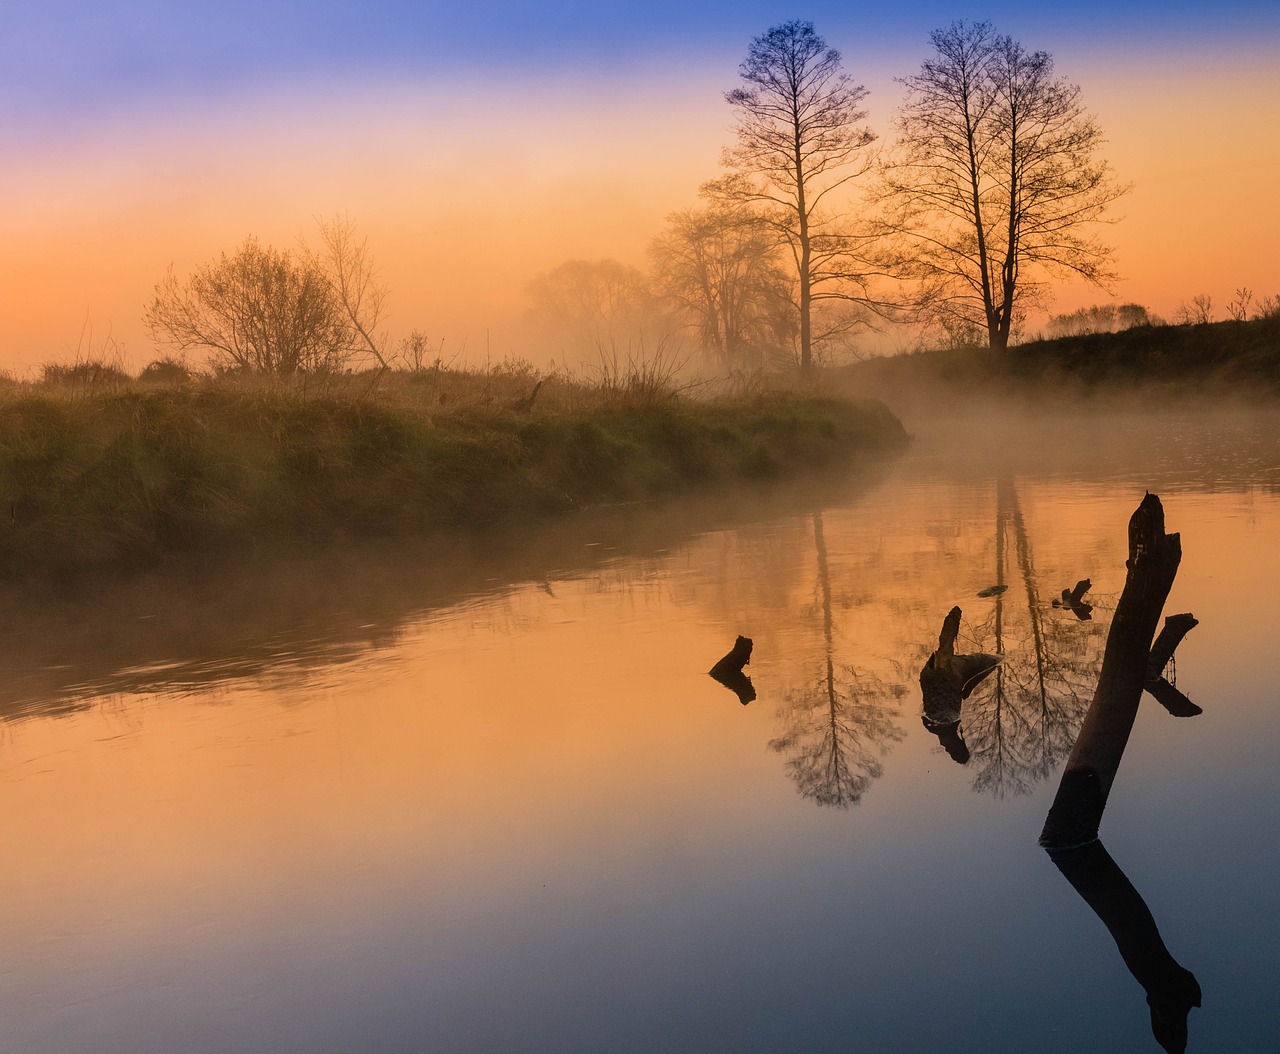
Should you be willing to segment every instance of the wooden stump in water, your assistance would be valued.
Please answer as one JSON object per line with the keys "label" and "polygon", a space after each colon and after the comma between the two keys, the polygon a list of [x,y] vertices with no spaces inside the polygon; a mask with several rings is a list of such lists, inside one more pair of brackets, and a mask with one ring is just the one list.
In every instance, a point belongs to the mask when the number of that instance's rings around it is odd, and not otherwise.
{"label": "wooden stump in water", "polygon": [[962,616],[961,609],[956,605],[946,616],[940,633],[938,646],[920,672],[924,726],[936,735],[948,754],[961,765],[968,762],[970,754],[960,732],[961,706],[976,686],[1000,664],[1002,657],[982,653],[955,654],[955,644]]}
{"label": "wooden stump in water", "polygon": [[1061,777],[1060,785],[1039,839],[1057,867],[1108,928],[1130,972],[1146,991],[1153,1034],[1166,1053],[1182,1054],[1186,1047],[1189,1010],[1201,1005],[1201,990],[1196,978],[1173,958],[1161,939],[1155,921],[1141,897],[1098,840],[1100,822],[1145,689],[1174,713],[1180,712],[1167,700],[1176,694],[1186,713],[1200,711],[1161,675],[1178,644],[1197,621],[1190,615],[1171,616],[1154,645],[1151,641],[1181,560],[1180,537],[1164,532],[1164,512],[1158,497],[1148,493],[1131,518],[1126,581],[1109,633],[1096,691]]}
{"label": "wooden stump in water", "polygon": [[756,698],[756,693],[750,677],[743,672],[743,666],[749,664],[753,646],[751,638],[739,635],[732,649],[716,663],[709,672],[710,676],[734,692],[744,706]]}

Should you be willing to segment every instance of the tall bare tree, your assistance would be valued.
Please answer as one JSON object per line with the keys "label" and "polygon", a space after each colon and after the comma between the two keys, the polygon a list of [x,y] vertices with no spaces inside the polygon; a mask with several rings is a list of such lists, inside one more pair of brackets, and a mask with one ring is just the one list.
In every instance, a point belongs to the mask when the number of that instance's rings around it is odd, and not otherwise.
{"label": "tall bare tree", "polygon": [[766,220],[753,210],[714,204],[704,209],[679,211],[668,216],[668,227],[650,246],[655,288],[688,318],[704,346],[727,369],[761,366],[766,350],[790,344],[794,334],[790,286],[779,260],[777,242]]}
{"label": "tall bare tree", "polygon": [[734,203],[752,205],[768,218],[778,236],[789,247],[796,274],[800,367],[811,368],[814,342],[812,306],[816,299],[861,299],[866,279],[851,264],[851,237],[838,226],[830,196],[867,170],[871,162],[865,149],[875,137],[863,123],[867,115],[861,104],[868,93],[842,70],[841,55],[817,34],[811,22],[794,20],[775,26],[752,41],[739,71],[744,84],[724,96],[737,113],[736,145],[725,150],[723,162],[732,172],[707,187],[711,194]]}
{"label": "tall bare tree", "polygon": [[1052,56],[1043,51],[1029,52],[1009,36],[997,34],[989,22],[958,22],[930,34],[934,53],[916,74],[902,81],[907,95],[897,117],[897,154],[884,166],[888,228],[903,238],[903,271],[922,281],[939,321],[965,321],[979,326],[994,351],[1006,348],[1019,306],[1042,294],[1044,275],[1077,275],[1104,287],[1111,277],[1109,247],[1097,235],[1097,224],[1107,221],[1107,207],[1126,191],[1097,153],[1105,140],[1095,118],[1084,108],[1079,87],[1054,75]]}
{"label": "tall bare tree", "polygon": [[317,219],[323,251],[316,260],[328,279],[333,292],[348,319],[357,345],[374,358],[383,370],[389,368],[382,349],[383,339],[378,331],[385,317],[386,288],[380,281],[368,250],[367,239],[359,236],[354,222],[344,213],[329,220]]}

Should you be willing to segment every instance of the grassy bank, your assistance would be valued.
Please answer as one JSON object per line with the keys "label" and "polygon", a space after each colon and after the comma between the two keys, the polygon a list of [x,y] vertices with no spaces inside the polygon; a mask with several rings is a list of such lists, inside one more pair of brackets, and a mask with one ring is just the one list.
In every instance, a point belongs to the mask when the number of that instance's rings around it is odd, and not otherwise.
{"label": "grassy bank", "polygon": [[479,527],[606,503],[639,500],[745,478],[773,476],[840,464],[900,447],[907,441],[901,423],[880,404],[779,393],[701,398],[635,377],[584,384],[553,376],[541,382],[527,373],[456,374],[440,371],[274,384],[209,380],[157,385],[100,376],[73,383],[11,386],[0,393],[0,575],[63,573],[99,566],[148,566],[173,554],[232,551],[254,546]]}
{"label": "grassy bank", "polygon": [[1173,326],[1144,326],[1124,331],[1028,342],[999,353],[977,348],[936,351],[864,361],[844,370],[841,383],[855,390],[883,396],[894,393],[895,406],[914,397],[964,397],[973,395],[1049,397],[1113,395],[1139,391],[1145,396],[1242,395],[1257,398],[1280,397],[1280,318]]}

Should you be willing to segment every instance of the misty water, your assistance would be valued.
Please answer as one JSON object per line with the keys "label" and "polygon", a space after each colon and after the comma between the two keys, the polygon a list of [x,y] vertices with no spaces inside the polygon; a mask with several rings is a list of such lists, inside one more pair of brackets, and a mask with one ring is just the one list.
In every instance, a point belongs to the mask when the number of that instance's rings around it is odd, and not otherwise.
{"label": "misty water", "polygon": [[[1267,1051],[1280,1035],[1275,982],[1280,730],[1274,685],[1274,615],[1280,596],[1280,417],[1262,412],[1005,420],[994,411],[964,421],[911,423],[919,437],[905,457],[872,472],[594,513],[514,537],[382,546],[85,590],[73,599],[6,594],[0,625],[6,679],[0,687],[0,1051],[84,1052],[1157,1051],[1144,994],[1102,922],[1036,843],[1096,678],[1112,612],[1125,580],[1126,522],[1147,488],[1159,494],[1184,555],[1165,613],[1192,612],[1201,622],[1178,649],[1172,680],[1204,713],[1176,719],[1145,697],[1101,827],[1107,849],[1146,903],[1171,954],[1200,981],[1204,1005],[1190,1012],[1188,1051]],[[1005,656],[964,703],[958,732],[925,727],[919,678],[950,608],[961,607],[960,650]],[[753,639],[749,704],[706,674],[741,633]],[[1088,576],[1088,620],[1051,601]]]}

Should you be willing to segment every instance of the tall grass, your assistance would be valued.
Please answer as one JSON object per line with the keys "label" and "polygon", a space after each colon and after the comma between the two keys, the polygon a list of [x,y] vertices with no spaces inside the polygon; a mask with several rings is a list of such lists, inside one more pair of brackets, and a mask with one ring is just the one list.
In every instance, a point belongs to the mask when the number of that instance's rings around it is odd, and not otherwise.
{"label": "tall grass", "polygon": [[0,575],[71,571],[95,565],[147,566],[179,553],[214,552],[298,541],[476,527],[600,503],[643,499],[713,482],[834,464],[904,443],[902,426],[881,406],[757,391],[745,398],[696,399],[662,366],[625,369],[591,383],[511,362],[481,371],[439,369],[267,380],[239,375],[131,379],[112,376],[108,384],[86,369],[0,389]]}

